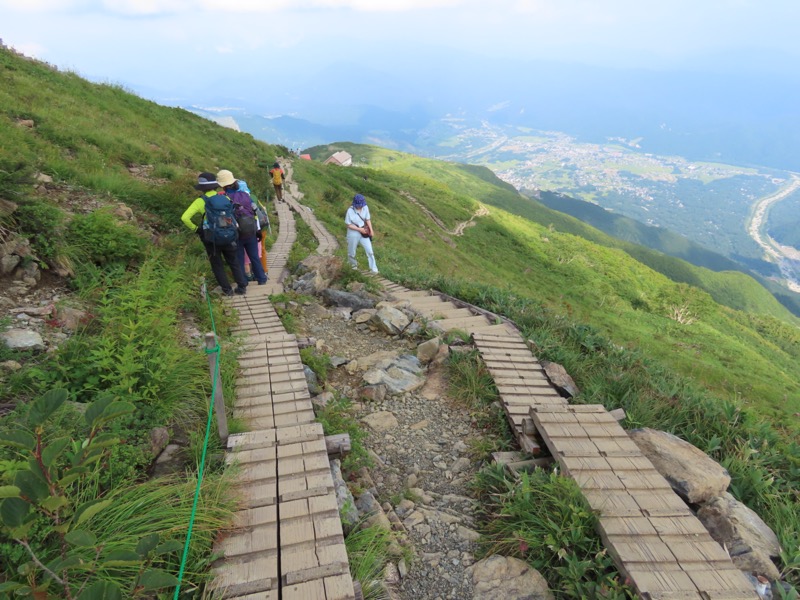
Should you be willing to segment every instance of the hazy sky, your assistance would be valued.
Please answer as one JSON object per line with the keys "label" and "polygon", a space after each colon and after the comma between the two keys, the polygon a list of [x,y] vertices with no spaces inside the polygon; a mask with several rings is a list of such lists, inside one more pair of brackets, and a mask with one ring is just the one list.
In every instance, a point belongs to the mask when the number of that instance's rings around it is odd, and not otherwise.
{"label": "hazy sky", "polygon": [[[441,48],[499,58],[562,60],[615,67],[678,68],[734,70],[743,67],[796,77],[800,71],[800,0],[111,0],[0,0],[0,36],[7,45],[90,79],[127,85],[137,89],[176,89],[223,80],[242,86],[252,77],[273,79],[276,86],[301,72],[307,76],[325,64],[343,59],[377,69],[388,60],[415,60],[425,69],[448,69],[437,60]],[[491,81],[491,74],[476,73],[476,81]]]}

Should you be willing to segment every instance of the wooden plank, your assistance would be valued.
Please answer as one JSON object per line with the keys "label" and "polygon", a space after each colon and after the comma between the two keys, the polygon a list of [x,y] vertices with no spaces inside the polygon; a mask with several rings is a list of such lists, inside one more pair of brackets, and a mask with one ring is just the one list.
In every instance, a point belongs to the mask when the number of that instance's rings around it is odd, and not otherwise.
{"label": "wooden plank", "polygon": [[347,455],[351,450],[351,441],[348,432],[340,434],[325,436],[325,441],[327,453],[329,457],[341,458]]}
{"label": "wooden plank", "polygon": [[349,566],[347,562],[338,562],[287,573],[284,578],[286,585],[292,585],[305,582],[316,579],[320,579],[335,575],[340,575],[349,572]]}

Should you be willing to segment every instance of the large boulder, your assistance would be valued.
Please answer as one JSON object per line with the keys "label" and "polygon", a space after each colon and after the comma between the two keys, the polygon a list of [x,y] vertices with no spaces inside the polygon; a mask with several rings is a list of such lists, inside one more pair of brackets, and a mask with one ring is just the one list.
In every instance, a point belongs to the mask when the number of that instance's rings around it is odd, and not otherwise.
{"label": "large boulder", "polygon": [[333,256],[311,255],[298,264],[296,275],[302,275],[311,272],[317,272],[321,277],[329,282],[335,278],[341,270],[343,262],[341,258]]}
{"label": "large boulder", "polygon": [[295,279],[292,283],[292,290],[299,294],[312,295],[318,294],[330,286],[330,280],[325,279],[318,271],[307,272]]}
{"label": "large boulder", "polygon": [[438,353],[441,342],[440,337],[434,337],[434,338],[426,341],[418,345],[417,350],[417,357],[422,363],[426,364],[431,362],[435,358]]}
{"label": "large boulder", "polygon": [[375,300],[371,298],[366,294],[362,292],[354,293],[329,288],[322,291],[322,296],[326,303],[330,305],[352,308],[354,312],[365,309],[369,309],[375,306]]}
{"label": "large boulder", "polygon": [[4,342],[11,350],[36,350],[40,351],[45,349],[45,345],[41,335],[37,332],[32,330],[17,328],[12,328],[0,334],[0,341]]}
{"label": "large boulder", "polygon": [[779,556],[781,549],[777,536],[756,513],[738,501],[730,493],[726,493],[709,501],[700,508],[697,515],[715,540],[726,547],[735,565],[743,571],[762,575],[773,581],[779,579],[780,573],[771,558]]}
{"label": "large boulder", "polygon": [[305,378],[308,386],[309,392],[312,396],[320,394],[323,391],[319,384],[319,382],[316,373],[307,365],[303,365],[303,369]]}
{"label": "large boulder", "polygon": [[370,385],[384,384],[390,393],[399,394],[417,390],[424,385],[425,379],[422,373],[422,366],[416,357],[408,355],[403,355],[392,359],[388,359],[377,363],[364,374],[363,378],[366,383]]}
{"label": "large boulder", "polygon": [[10,275],[19,264],[22,260],[20,256],[13,254],[7,254],[0,257],[0,276]]}
{"label": "large boulder", "polygon": [[356,364],[358,370],[366,371],[385,361],[389,361],[384,364],[388,364],[399,356],[398,351],[388,350],[383,350],[381,351],[377,351],[367,356],[358,358]]}
{"label": "large boulder", "polygon": [[59,306],[56,311],[56,318],[62,323],[64,328],[70,331],[75,331],[84,324],[88,322],[91,317],[88,312],[73,307],[65,306]]}
{"label": "large boulder", "polygon": [[693,445],[669,433],[646,428],[629,431],[629,435],[662,476],[667,479],[675,491],[689,503],[700,504],[723,494],[728,487],[731,479],[726,469]]}
{"label": "large boulder", "polygon": [[380,330],[391,335],[398,335],[402,333],[405,328],[409,325],[410,319],[401,311],[395,308],[387,306],[380,307],[376,314],[371,317],[370,323],[374,325]]}
{"label": "large boulder", "polygon": [[473,600],[553,600],[554,596],[550,591],[547,583],[540,573],[523,561],[519,559],[497,555],[492,555],[476,563],[470,568],[474,590]]}

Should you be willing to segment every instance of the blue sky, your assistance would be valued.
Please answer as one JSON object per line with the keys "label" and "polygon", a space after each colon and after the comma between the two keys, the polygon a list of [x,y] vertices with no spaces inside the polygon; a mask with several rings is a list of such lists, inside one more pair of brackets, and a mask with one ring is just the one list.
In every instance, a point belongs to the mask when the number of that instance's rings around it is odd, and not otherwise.
{"label": "blue sky", "polygon": [[[180,90],[204,82],[229,81],[245,87],[249,78],[274,79],[276,87],[289,78],[309,75],[329,63],[345,60],[371,68],[407,57],[427,70],[448,69],[437,57],[461,54],[503,58],[556,60],[622,68],[723,70],[729,72],[743,67],[796,78],[800,69],[800,42],[795,28],[800,21],[800,3],[796,0],[267,0],[0,0],[0,38],[18,50],[94,80],[123,84],[139,91],[151,88]],[[491,80],[491,74],[476,73],[477,80]]]}

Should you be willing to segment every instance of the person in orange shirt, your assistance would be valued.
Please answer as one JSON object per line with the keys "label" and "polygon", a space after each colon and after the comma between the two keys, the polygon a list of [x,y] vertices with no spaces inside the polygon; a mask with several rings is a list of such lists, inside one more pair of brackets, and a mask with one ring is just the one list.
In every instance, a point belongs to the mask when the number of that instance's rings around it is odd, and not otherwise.
{"label": "person in orange shirt", "polygon": [[275,187],[276,197],[279,201],[283,200],[283,184],[285,176],[284,172],[281,167],[277,160],[272,167],[269,172],[272,178],[274,189]]}

